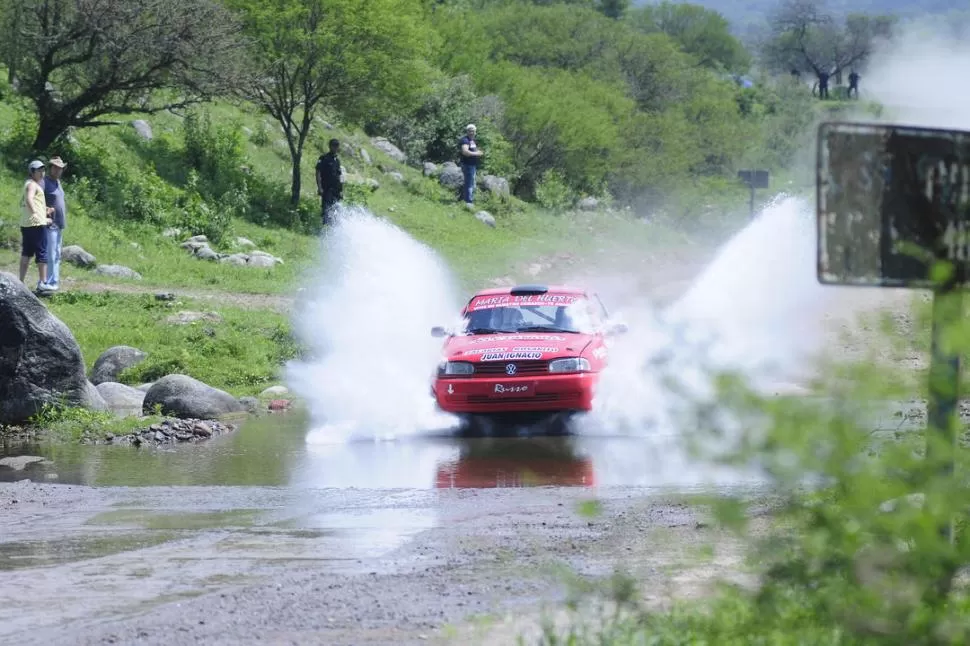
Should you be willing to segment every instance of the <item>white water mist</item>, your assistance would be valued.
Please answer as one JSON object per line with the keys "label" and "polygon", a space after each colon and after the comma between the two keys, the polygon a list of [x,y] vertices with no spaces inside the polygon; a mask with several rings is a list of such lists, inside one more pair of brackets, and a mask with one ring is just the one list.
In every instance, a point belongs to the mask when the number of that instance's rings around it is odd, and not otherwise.
{"label": "white water mist", "polygon": [[394,437],[452,425],[452,417],[435,412],[429,382],[440,356],[441,342],[430,335],[430,327],[453,321],[459,308],[449,270],[437,254],[390,222],[377,217],[364,208],[340,208],[334,226],[322,237],[321,263],[305,280],[306,287],[296,318],[296,330],[312,354],[303,362],[292,362],[287,369],[287,381],[309,404],[313,428],[306,440],[310,443],[340,442],[358,438]]}

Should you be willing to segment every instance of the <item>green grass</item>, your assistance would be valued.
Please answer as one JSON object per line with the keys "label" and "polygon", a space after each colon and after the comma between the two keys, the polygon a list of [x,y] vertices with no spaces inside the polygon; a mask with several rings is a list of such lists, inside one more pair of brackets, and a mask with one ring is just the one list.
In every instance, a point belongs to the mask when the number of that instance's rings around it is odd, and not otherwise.
{"label": "green grass", "polygon": [[[112,346],[128,345],[141,349],[149,355],[146,359],[121,375],[119,380],[131,386],[153,381],[167,374],[177,373],[186,374],[237,396],[257,394],[267,387],[278,382],[281,364],[297,355],[298,349],[290,335],[289,323],[283,315],[265,310],[220,306],[189,301],[159,302],[150,295],[130,295],[111,292],[95,293],[65,292],[52,295],[47,301],[49,309],[69,327],[80,345],[86,366],[89,370],[102,352]],[[167,323],[168,317],[182,310],[218,313],[223,319],[218,322],[203,321],[187,325]]]}

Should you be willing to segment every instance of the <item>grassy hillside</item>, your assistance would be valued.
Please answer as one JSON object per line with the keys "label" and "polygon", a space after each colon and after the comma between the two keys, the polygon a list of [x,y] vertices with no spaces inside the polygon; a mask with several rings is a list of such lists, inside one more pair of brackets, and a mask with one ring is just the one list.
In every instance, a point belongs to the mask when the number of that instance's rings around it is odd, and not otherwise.
{"label": "grassy hillside", "polygon": [[[320,128],[311,148],[312,155],[303,166],[303,222],[290,227],[270,222],[261,225],[242,217],[228,217],[219,250],[235,251],[232,241],[239,235],[255,242],[258,248],[284,260],[284,264],[266,270],[200,261],[178,245],[195,231],[183,227],[183,235],[168,237],[161,235],[187,209],[173,204],[187,194],[186,118],[167,113],[146,119],[154,132],[152,141],[144,141],[129,124],[75,131],[71,149],[60,153],[70,163],[64,179],[71,210],[65,244],[78,244],[96,256],[99,264],[123,264],[142,275],[141,286],[203,288],[249,293],[281,294],[293,291],[319,258],[318,207],[312,165],[328,137],[335,136],[351,148],[342,154],[343,163],[354,181],[376,180],[380,187],[373,191],[361,185],[348,187],[348,202],[359,204],[398,225],[442,254],[470,289],[491,277],[514,275],[518,264],[568,247],[575,256],[621,243],[628,248],[656,248],[689,243],[690,237],[658,213],[650,225],[631,211],[549,212],[511,197],[502,201],[479,191],[476,207],[488,210],[496,218],[496,228],[486,227],[432,178],[425,178],[419,170],[397,163],[369,144],[369,138],[358,130]],[[238,137],[239,153],[233,160],[278,193],[276,200],[284,201],[289,178],[289,158],[281,135],[267,118],[245,108],[218,102],[201,110],[211,116],[213,139]],[[0,201],[6,249],[0,249],[0,266],[11,271],[19,253],[16,223],[19,194],[25,175],[14,169],[27,159],[0,168]],[[692,233],[733,227],[740,219],[723,216],[725,210],[744,205],[744,189],[728,185],[723,194],[690,196],[694,204],[684,208],[707,210],[709,217],[699,219]],[[26,113],[10,101],[0,103],[0,132],[19,133]],[[67,266],[65,276],[81,281],[132,283]],[[88,178],[112,173],[121,168],[127,177],[109,177],[95,190]],[[225,214],[224,205],[214,204],[202,214],[212,219]],[[363,162],[359,150],[366,150],[372,163]],[[402,173],[404,182],[393,179],[392,172]]]}

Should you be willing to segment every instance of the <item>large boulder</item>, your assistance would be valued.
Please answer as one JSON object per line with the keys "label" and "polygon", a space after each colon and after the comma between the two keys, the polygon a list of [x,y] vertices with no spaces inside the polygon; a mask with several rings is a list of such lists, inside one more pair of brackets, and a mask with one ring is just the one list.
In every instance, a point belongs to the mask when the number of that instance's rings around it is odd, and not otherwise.
{"label": "large boulder", "polygon": [[96,386],[106,382],[115,382],[123,371],[141,362],[147,357],[146,353],[134,347],[120,345],[109,348],[102,353],[95,362],[91,372],[90,381]]}
{"label": "large boulder", "polygon": [[83,407],[95,410],[106,410],[105,403],[87,377],[83,358],[77,342],[65,324],[50,313],[40,300],[13,274],[0,271],[0,424],[16,424],[25,422],[47,404]]}
{"label": "large boulder", "polygon": [[69,245],[62,248],[62,259],[65,263],[69,263],[82,268],[90,268],[97,265],[96,257],[91,254],[78,245]]}
{"label": "large boulder", "polygon": [[405,163],[407,159],[405,153],[387,139],[383,137],[376,137],[371,139],[371,144],[376,148],[394,160],[401,163]]}
{"label": "large boulder", "polygon": [[120,383],[110,381],[101,383],[95,387],[105,402],[108,409],[116,415],[121,417],[130,416],[141,416],[146,392]]}
{"label": "large boulder", "polygon": [[510,186],[507,179],[493,175],[486,174],[481,177],[480,185],[483,190],[499,196],[506,197],[510,196]]}
{"label": "large boulder", "polygon": [[187,375],[173,374],[160,379],[146,392],[143,404],[143,411],[149,415],[156,404],[160,404],[162,414],[169,415],[185,419],[214,419],[227,414],[247,411],[245,406],[230,394],[203,383]]}
{"label": "large boulder", "polygon": [[451,189],[458,189],[462,187],[464,182],[463,174],[460,167],[455,163],[449,161],[442,165],[438,177],[438,181],[443,187]]}

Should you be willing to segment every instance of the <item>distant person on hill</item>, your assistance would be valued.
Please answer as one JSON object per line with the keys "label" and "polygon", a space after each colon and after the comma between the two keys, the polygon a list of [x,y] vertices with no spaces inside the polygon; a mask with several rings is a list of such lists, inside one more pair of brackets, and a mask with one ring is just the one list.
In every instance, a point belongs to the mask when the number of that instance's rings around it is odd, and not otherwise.
{"label": "distant person on hill", "polygon": [[858,73],[854,70],[848,75],[849,85],[847,94],[851,98],[854,90],[856,99],[859,95],[858,88],[858,84],[860,77]]}
{"label": "distant person on hill", "polygon": [[341,164],[338,155],[341,143],[336,139],[330,139],[329,144],[329,152],[321,156],[316,165],[316,179],[318,192],[322,200],[322,220],[324,226],[331,224],[333,217],[333,210],[342,198]]}
{"label": "distant person on hill", "polygon": [[483,153],[478,147],[476,141],[477,127],[473,124],[467,124],[466,129],[466,134],[460,139],[459,146],[461,165],[464,181],[460,198],[469,207],[473,204],[473,200],[477,168]]}
{"label": "distant person on hill", "polygon": [[45,166],[40,160],[33,160],[28,166],[29,176],[24,185],[20,202],[21,210],[20,222],[22,241],[19,275],[21,282],[25,281],[31,257],[35,257],[39,278],[37,292],[47,292],[50,288],[46,285],[47,277],[47,227],[53,223],[51,216],[55,209],[46,205],[43,182]]}
{"label": "distant person on hill", "polygon": [[58,155],[50,159],[50,164],[44,180],[44,192],[46,205],[54,209],[52,217],[53,224],[47,228],[48,274],[46,285],[52,290],[59,290],[59,272],[62,244],[62,233],[66,226],[66,205],[64,192],[60,182],[66,164]]}

